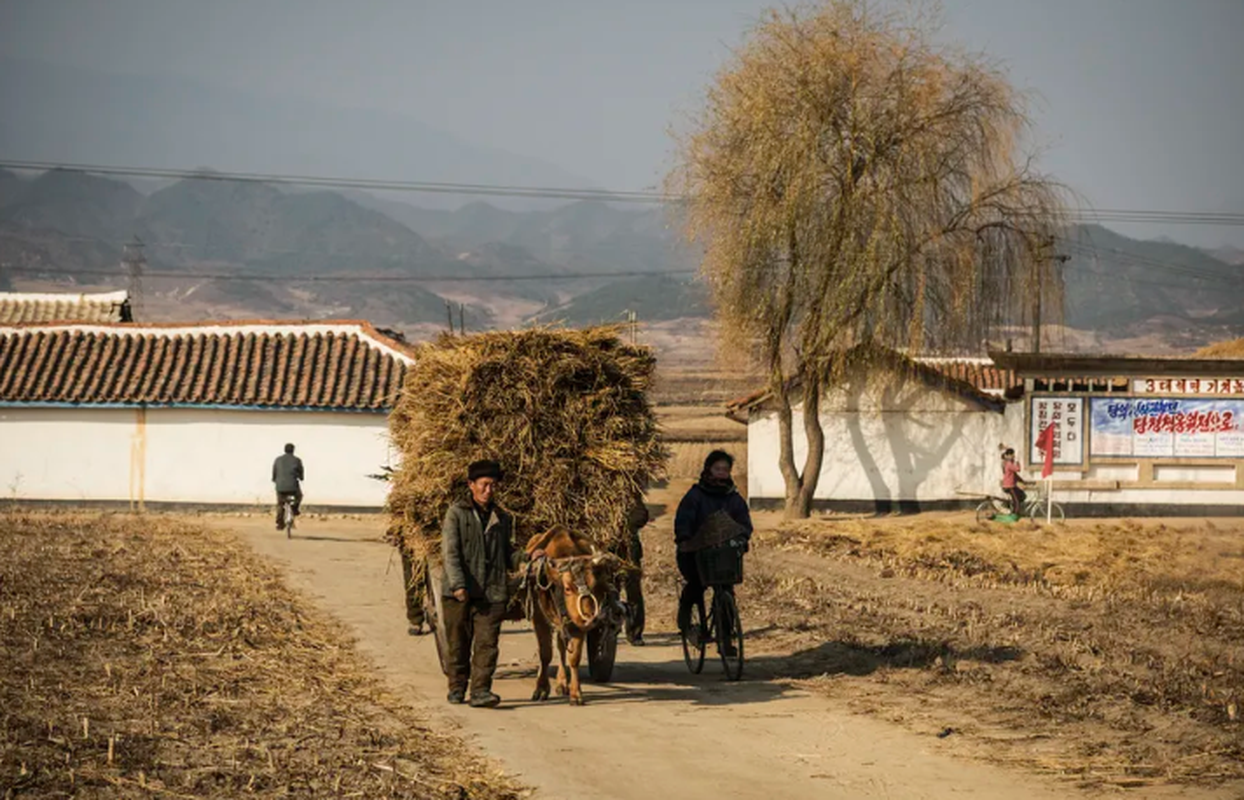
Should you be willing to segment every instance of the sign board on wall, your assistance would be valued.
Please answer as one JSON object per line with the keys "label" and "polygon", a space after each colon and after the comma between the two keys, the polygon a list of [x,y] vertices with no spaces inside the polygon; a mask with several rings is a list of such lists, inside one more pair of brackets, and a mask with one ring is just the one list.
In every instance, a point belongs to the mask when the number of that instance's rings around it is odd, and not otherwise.
{"label": "sign board on wall", "polygon": [[1177,397],[1149,398],[1122,398],[1096,397],[1091,399],[1091,455],[1104,457],[1173,458],[1244,458],[1244,399],[1214,399]]}
{"label": "sign board on wall", "polygon": [[1138,394],[1161,394],[1227,396],[1244,396],[1244,379],[1237,378],[1229,379],[1200,379],[1194,378],[1188,379],[1181,378],[1177,379],[1133,379],[1133,391]]}
{"label": "sign board on wall", "polygon": [[1060,465],[1082,466],[1084,459],[1084,399],[1079,397],[1037,397],[1032,398],[1030,421],[1030,445],[1029,464],[1041,464],[1045,457],[1037,448],[1035,444],[1041,434],[1050,424],[1054,424],[1054,464]]}

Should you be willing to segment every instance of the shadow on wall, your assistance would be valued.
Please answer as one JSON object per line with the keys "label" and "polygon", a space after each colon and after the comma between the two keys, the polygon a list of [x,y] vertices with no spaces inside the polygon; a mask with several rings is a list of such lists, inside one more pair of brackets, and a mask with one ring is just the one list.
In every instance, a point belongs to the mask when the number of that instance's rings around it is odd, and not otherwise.
{"label": "shadow on wall", "polygon": [[[893,464],[892,487],[878,464],[864,430],[863,421],[866,413],[858,410],[844,415],[852,451],[858,460],[859,467],[870,487],[876,511],[880,513],[915,513],[920,510],[918,491],[933,470],[942,465],[954,447],[964,440],[966,414],[939,414],[938,418],[954,420],[943,435],[937,436],[937,430],[941,422],[923,422],[918,416],[898,413],[879,414]],[[880,408],[902,408],[904,385],[890,383],[879,397]],[[846,391],[849,409],[860,409],[866,407],[863,402],[867,387],[862,382],[852,381]],[[835,452],[834,442],[826,441],[826,454]],[[923,432],[918,438],[911,435],[911,426]],[[855,500],[860,498],[836,498],[831,490],[831,499]],[[979,472],[980,464],[973,464],[973,470]]]}

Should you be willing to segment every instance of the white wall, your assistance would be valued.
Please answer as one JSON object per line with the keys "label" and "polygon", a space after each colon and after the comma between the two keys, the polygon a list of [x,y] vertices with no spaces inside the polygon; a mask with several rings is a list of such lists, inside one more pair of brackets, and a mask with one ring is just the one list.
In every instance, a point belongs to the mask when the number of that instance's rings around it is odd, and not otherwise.
{"label": "white wall", "polygon": [[170,409],[0,408],[0,497],[21,499],[153,501],[195,503],[272,504],[271,464],[286,442],[294,443],[306,469],[305,502],[311,505],[380,507],[384,503],[387,484],[367,478],[390,460],[386,415],[373,413]]}
{"label": "white wall", "polygon": [[[1000,477],[998,444],[1003,443],[1023,450],[1023,404],[1008,404],[1005,413],[982,410],[979,406],[912,381],[839,390],[827,397],[820,418],[826,439],[825,454],[815,498],[819,500],[852,501],[930,501],[967,499],[957,492],[996,492]],[[750,498],[784,498],[785,488],[779,468],[779,429],[775,411],[753,412],[748,427],[748,481]],[[793,426],[796,466],[801,469],[807,448],[801,407],[795,407]]]}

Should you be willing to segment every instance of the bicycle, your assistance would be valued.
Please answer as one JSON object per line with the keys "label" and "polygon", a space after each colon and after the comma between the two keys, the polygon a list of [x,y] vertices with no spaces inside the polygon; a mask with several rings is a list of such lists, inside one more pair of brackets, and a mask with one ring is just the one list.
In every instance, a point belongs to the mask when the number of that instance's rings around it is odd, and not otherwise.
{"label": "bicycle", "polygon": [[282,498],[282,508],[283,526],[287,535],[287,539],[292,539],[292,531],[294,527],[294,499],[292,495],[287,495]]}
{"label": "bicycle", "polygon": [[1016,512],[1013,508],[1012,498],[989,495],[976,507],[975,516],[977,523],[982,525],[999,517],[1011,515],[1029,519],[1036,523],[1049,521],[1058,524],[1065,523],[1065,512],[1061,504],[1054,502],[1048,502],[1044,489],[1039,488],[1027,496],[1021,509]]}
{"label": "bicycle", "polygon": [[732,587],[743,581],[743,555],[746,544],[744,540],[734,539],[721,546],[697,551],[696,560],[702,584],[714,594],[705,620],[704,603],[693,603],[690,612],[690,624],[680,633],[685,661],[690,672],[697,675],[702,671],[708,643],[714,641],[728,680],[736,681],[741,678],[744,660],[744,634]]}

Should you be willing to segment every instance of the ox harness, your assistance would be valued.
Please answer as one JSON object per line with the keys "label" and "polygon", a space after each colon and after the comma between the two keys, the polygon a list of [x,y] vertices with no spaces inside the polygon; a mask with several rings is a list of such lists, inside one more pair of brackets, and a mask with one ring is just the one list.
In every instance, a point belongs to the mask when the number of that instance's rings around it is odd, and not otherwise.
{"label": "ox harness", "polygon": [[[524,572],[520,591],[526,590],[525,609],[528,619],[534,619],[536,601],[534,589],[550,596],[558,616],[555,626],[559,634],[564,638],[585,633],[595,627],[606,617],[619,612],[625,617],[625,611],[615,596],[617,591],[611,587],[606,603],[602,604],[592,593],[587,581],[587,571],[597,554],[590,554],[553,559],[545,556],[530,561]],[[575,623],[567,605],[564,587],[559,577],[563,574],[570,574],[577,593],[577,611],[587,622],[581,627]]]}

